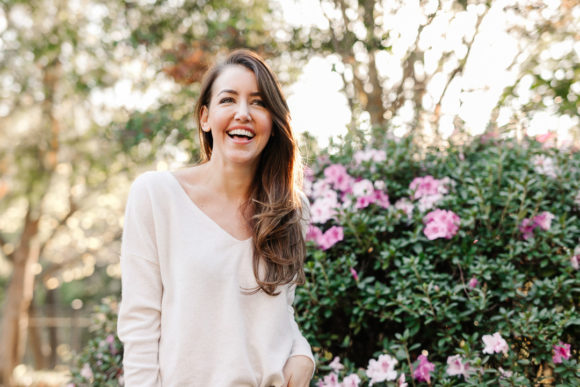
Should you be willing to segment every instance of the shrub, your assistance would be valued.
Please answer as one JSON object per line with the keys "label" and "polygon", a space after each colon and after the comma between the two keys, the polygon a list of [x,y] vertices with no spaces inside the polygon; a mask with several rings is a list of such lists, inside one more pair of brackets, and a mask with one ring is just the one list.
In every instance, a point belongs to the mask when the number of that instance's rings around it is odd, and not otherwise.
{"label": "shrub", "polygon": [[90,327],[91,337],[87,345],[77,357],[76,362],[76,366],[72,370],[72,380],[66,387],[72,387],[107,386],[114,387],[123,385],[123,371],[122,367],[123,349],[122,344],[116,335],[116,325],[118,309],[118,302],[113,298],[105,298],[101,304],[95,308],[95,312],[92,317],[92,322]]}
{"label": "shrub", "polygon": [[[341,378],[355,374],[364,383],[400,383],[391,376],[396,361],[399,379],[404,374],[408,383],[430,382],[439,385],[528,385],[542,383],[577,385],[579,381],[578,369],[580,276],[578,265],[580,238],[580,153],[544,147],[533,140],[517,141],[481,137],[464,146],[429,150],[422,158],[410,139],[399,141],[385,140],[371,148],[357,151],[347,144],[317,159],[308,175],[305,189],[311,200],[313,223],[308,233],[309,245],[306,267],[307,283],[297,290],[296,308],[299,324],[318,355],[320,385],[338,385]],[[337,357],[344,359],[344,368],[335,371],[327,362]],[[350,376],[343,385],[357,385]],[[558,358],[556,353],[567,353],[568,357]]]}

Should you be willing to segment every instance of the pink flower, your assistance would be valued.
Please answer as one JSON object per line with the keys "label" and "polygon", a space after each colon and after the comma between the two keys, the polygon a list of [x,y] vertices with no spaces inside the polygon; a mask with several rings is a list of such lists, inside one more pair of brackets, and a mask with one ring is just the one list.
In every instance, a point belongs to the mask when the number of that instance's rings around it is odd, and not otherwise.
{"label": "pink flower", "polygon": [[471,370],[468,362],[463,362],[461,355],[457,355],[448,357],[447,362],[448,366],[446,371],[450,376],[461,375],[466,379],[471,371]]}
{"label": "pink flower", "polygon": [[548,141],[548,140],[555,136],[555,133],[553,132],[546,132],[546,133],[538,135],[537,134],[535,138],[537,142],[544,143]]}
{"label": "pink flower", "polygon": [[502,353],[507,354],[509,348],[506,341],[502,338],[499,332],[496,332],[492,335],[483,335],[482,339],[485,345],[485,347],[482,352],[490,354],[504,352]]}
{"label": "pink flower", "polygon": [[554,363],[555,364],[562,363],[562,359],[568,360],[571,356],[571,345],[569,344],[564,343],[560,341],[558,345],[553,345],[553,355],[552,359]]}
{"label": "pink flower", "polygon": [[358,387],[361,381],[360,377],[356,374],[351,374],[344,378],[342,383],[342,387]]}
{"label": "pink flower", "polygon": [[545,211],[533,217],[533,223],[542,229],[546,231],[550,229],[551,225],[551,221],[555,218],[555,215],[554,215],[549,212]]}
{"label": "pink flower", "polygon": [[343,232],[343,228],[338,226],[333,226],[329,229],[319,238],[318,243],[323,250],[327,250],[335,244],[340,241],[344,238]]}
{"label": "pink flower", "polygon": [[340,191],[348,191],[353,183],[353,178],[348,174],[346,169],[343,165],[339,164],[333,164],[324,169],[325,180],[329,183],[336,189]]}
{"label": "pink flower", "polygon": [[311,221],[314,223],[323,224],[334,217],[336,214],[336,209],[338,206],[338,202],[336,197],[333,198],[330,194],[329,196],[319,198],[315,200],[310,209]]}
{"label": "pink flower", "polygon": [[383,208],[389,208],[390,206],[389,198],[388,196],[385,192],[376,190],[374,193],[374,200],[377,204]]}
{"label": "pink flower", "polygon": [[344,368],[344,365],[340,363],[340,357],[334,357],[333,361],[329,364],[329,367],[334,370],[333,371],[337,373]]}
{"label": "pink flower", "polygon": [[405,374],[403,373],[402,373],[397,381],[397,386],[400,387],[406,387],[409,385],[406,382]]}
{"label": "pink flower", "polygon": [[370,360],[366,371],[366,375],[370,378],[370,385],[388,380],[395,380],[397,375],[394,369],[395,365],[399,362],[397,360],[389,356],[384,354],[379,356],[378,360],[372,359]]}
{"label": "pink flower", "polygon": [[321,230],[317,227],[313,225],[310,225],[308,231],[306,235],[306,241],[313,241],[317,243],[319,241],[323,234]]}
{"label": "pink flower", "polygon": [[524,235],[523,236],[524,240],[528,240],[529,238],[533,237],[533,231],[537,226],[532,220],[528,218],[524,218],[521,223],[519,227],[520,232]]}
{"label": "pink flower", "polygon": [[360,280],[359,279],[359,277],[357,271],[353,268],[351,266],[350,270],[351,274],[355,280],[356,281]]}
{"label": "pink flower", "polygon": [[468,287],[472,289],[476,288],[478,284],[478,281],[476,277],[472,277],[468,283]]}
{"label": "pink flower", "polygon": [[439,238],[444,238],[451,239],[457,232],[459,228],[460,219],[456,214],[451,211],[437,209],[427,214],[423,219],[425,226],[424,233],[430,241]]}
{"label": "pink flower", "polygon": [[439,181],[429,174],[428,176],[414,178],[409,187],[413,192],[414,190],[413,197],[414,199],[418,199],[424,196],[439,194]]}
{"label": "pink flower", "polygon": [[435,365],[427,360],[427,356],[422,354],[418,356],[419,363],[413,372],[413,376],[416,380],[420,381],[424,381],[430,383],[431,372],[435,370]]}
{"label": "pink flower", "polygon": [[370,195],[368,196],[366,196],[358,197],[356,200],[355,208],[358,209],[366,208],[367,207],[375,201],[375,200],[374,196]]}
{"label": "pink flower", "polygon": [[341,387],[341,386],[338,380],[338,375],[335,373],[330,373],[324,377],[323,381],[320,381],[318,385],[320,387]]}
{"label": "pink flower", "polygon": [[571,257],[571,265],[574,269],[578,270],[580,267],[580,255],[575,255]]}

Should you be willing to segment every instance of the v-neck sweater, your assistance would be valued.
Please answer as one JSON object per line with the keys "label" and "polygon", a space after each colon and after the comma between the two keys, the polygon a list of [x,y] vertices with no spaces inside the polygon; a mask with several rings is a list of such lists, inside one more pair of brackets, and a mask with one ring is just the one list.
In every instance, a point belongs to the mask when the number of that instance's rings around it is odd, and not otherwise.
{"label": "v-neck sweater", "polygon": [[124,345],[124,380],[127,387],[161,386],[165,387],[184,386],[241,386],[278,387],[284,384],[283,367],[289,357],[299,355],[307,356],[314,361],[310,346],[301,333],[295,321],[293,307],[295,285],[279,286],[279,296],[270,296],[261,291],[251,295],[243,291],[257,286],[252,267],[253,252],[252,239],[238,240],[218,225],[194,203],[170,171],[144,173],[135,180],[130,189],[126,207],[121,249],[122,295],[118,320],[118,334]]}

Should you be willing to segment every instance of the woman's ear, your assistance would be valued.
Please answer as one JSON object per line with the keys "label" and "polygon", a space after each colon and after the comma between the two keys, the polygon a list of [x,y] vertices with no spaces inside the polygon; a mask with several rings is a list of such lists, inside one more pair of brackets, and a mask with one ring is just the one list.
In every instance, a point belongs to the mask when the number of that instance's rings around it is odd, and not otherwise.
{"label": "woman's ear", "polygon": [[201,129],[205,132],[210,132],[211,130],[208,120],[209,120],[209,114],[208,109],[206,105],[205,105],[201,107],[200,121],[201,125]]}

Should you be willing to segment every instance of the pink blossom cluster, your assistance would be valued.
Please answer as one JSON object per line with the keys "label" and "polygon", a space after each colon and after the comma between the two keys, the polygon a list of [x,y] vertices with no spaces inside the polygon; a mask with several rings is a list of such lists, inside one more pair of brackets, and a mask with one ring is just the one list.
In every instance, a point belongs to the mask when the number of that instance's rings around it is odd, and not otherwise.
{"label": "pink blossom cluster", "polygon": [[461,375],[466,379],[473,371],[468,362],[463,359],[460,355],[455,355],[447,358],[447,362],[448,366],[446,372],[451,376]]}
{"label": "pink blossom cluster", "polygon": [[317,387],[358,387],[361,382],[360,377],[356,374],[351,374],[345,377],[342,382],[339,382],[338,372],[345,368],[340,362],[340,357],[335,357],[329,365],[333,372],[325,376],[321,382],[320,380]]}
{"label": "pink blossom cluster", "polygon": [[343,240],[344,237],[343,228],[339,226],[333,226],[331,227],[323,233],[321,229],[315,226],[310,225],[309,229],[306,235],[306,241],[313,241],[323,250],[327,250],[338,242]]}
{"label": "pink blossom cluster", "polygon": [[436,179],[430,175],[420,177],[415,177],[408,187],[413,193],[411,199],[418,200],[417,205],[419,211],[424,212],[434,207],[449,191],[450,187],[454,185],[454,182],[448,177],[441,179]]}
{"label": "pink blossom cluster", "polygon": [[425,224],[424,233],[429,240],[433,240],[439,238],[451,239],[458,231],[460,223],[460,219],[453,211],[437,209],[430,212],[423,218],[423,223]]}
{"label": "pink blossom cluster", "polygon": [[311,204],[310,209],[311,222],[321,224],[325,223],[336,216],[337,210],[340,206],[337,192],[331,188],[327,181],[323,180],[319,180],[312,185],[312,196],[315,198],[313,203]]}
{"label": "pink blossom cluster", "polygon": [[569,344],[564,343],[560,341],[558,345],[553,345],[553,355],[552,359],[554,364],[557,364],[562,363],[563,359],[568,360],[571,356],[571,345]]}
{"label": "pink blossom cluster", "polygon": [[419,363],[416,367],[413,372],[413,376],[416,380],[425,382],[430,383],[431,373],[435,370],[435,365],[427,360],[427,356],[423,354],[418,356]]}
{"label": "pink blossom cluster", "polygon": [[305,175],[305,190],[308,195],[314,200],[310,207],[311,222],[317,224],[323,224],[330,220],[335,218],[338,212],[343,208],[349,208],[353,207],[357,209],[367,208],[372,203],[387,209],[390,205],[389,198],[385,190],[385,182],[379,180],[374,183],[367,179],[356,179],[348,174],[346,167],[340,164],[331,164],[324,169],[324,178],[314,182],[312,180],[311,172]]}
{"label": "pink blossom cluster", "polygon": [[524,218],[519,226],[520,233],[521,232],[524,239],[527,240],[533,237],[534,230],[538,227],[547,232],[551,227],[551,221],[556,217],[552,213],[545,211],[538,214],[532,218]]}
{"label": "pink blossom cluster", "polygon": [[498,353],[503,352],[501,353],[507,354],[509,348],[506,341],[502,338],[499,332],[496,332],[492,335],[483,335],[482,339],[485,345],[485,346],[482,352],[489,354]]}
{"label": "pink blossom cluster", "polygon": [[351,193],[355,200],[354,208],[359,209],[365,208],[374,203],[384,208],[390,207],[389,197],[383,190],[379,190],[375,188],[375,184],[370,181],[366,179],[361,179],[353,184]]}
{"label": "pink blossom cluster", "polygon": [[396,359],[386,354],[381,354],[378,359],[371,359],[366,370],[366,374],[370,380],[370,385],[371,385],[385,381],[395,380],[397,377],[397,373],[394,368],[398,362]]}

